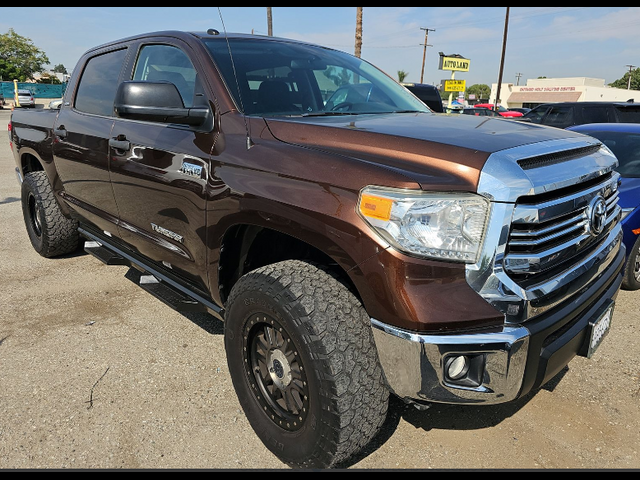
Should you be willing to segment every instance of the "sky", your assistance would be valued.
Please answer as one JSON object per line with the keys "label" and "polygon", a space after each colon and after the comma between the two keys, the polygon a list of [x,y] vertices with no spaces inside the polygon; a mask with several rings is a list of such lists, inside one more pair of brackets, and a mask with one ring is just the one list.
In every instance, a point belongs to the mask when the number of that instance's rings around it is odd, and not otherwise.
{"label": "sky", "polygon": [[[586,77],[604,79],[607,84],[623,77],[629,69],[640,67],[640,7],[510,7],[502,82],[525,86],[527,80],[537,78]],[[421,78],[426,28],[428,33],[424,82],[436,84],[451,77],[451,72],[438,70],[439,54],[459,55],[470,60],[470,72],[457,72],[455,78],[466,81],[468,85],[497,83],[500,73],[507,7],[364,7],[362,57],[397,79],[399,70],[408,73],[405,81],[419,82]],[[49,58],[52,67],[61,64],[71,72],[80,56],[91,47],[134,34],[166,30],[204,31],[210,28],[231,32],[268,34],[267,7],[32,7],[26,13],[23,7],[2,8],[4,14],[0,19],[0,35],[12,30],[27,38]],[[272,7],[274,36],[303,40],[354,53],[356,7]]]}

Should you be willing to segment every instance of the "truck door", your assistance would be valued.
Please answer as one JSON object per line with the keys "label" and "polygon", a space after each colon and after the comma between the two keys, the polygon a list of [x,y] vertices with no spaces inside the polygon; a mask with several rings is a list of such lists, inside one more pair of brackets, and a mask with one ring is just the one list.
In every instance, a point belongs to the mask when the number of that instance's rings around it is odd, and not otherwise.
{"label": "truck door", "polygon": [[109,176],[109,150],[108,143],[113,125],[113,103],[126,55],[127,49],[119,49],[98,54],[87,60],[76,87],[70,86],[55,127],[53,147],[54,162],[63,187],[62,196],[80,215],[109,234],[116,234],[118,214]]}
{"label": "truck door", "polygon": [[[206,267],[206,190],[210,154],[214,140],[214,133],[199,128],[162,122],[140,121],[116,118],[110,141],[111,160],[110,165],[113,190],[120,215],[119,233],[123,240],[142,254],[162,265],[193,284],[199,285],[206,291],[207,282]],[[133,68],[131,79],[135,81],[170,82],[177,86],[186,108],[207,102],[195,68],[184,50],[189,48],[166,44],[140,45],[138,56]]]}

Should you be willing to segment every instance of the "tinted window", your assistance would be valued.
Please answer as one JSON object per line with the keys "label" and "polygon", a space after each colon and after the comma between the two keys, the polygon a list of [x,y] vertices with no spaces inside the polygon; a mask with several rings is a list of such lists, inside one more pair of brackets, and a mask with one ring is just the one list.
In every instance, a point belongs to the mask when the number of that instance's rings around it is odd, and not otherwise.
{"label": "tinted window", "polygon": [[619,166],[616,170],[624,177],[640,177],[640,134],[636,134],[623,132],[598,132],[584,131],[582,132],[601,140],[615,154],[619,161]]}
{"label": "tinted window", "polygon": [[115,96],[119,81],[120,74],[127,50],[119,50],[92,58],[87,64],[80,80],[76,96],[75,104],[75,108],[80,111],[97,115],[110,116],[113,114]]}
{"label": "tinted window", "polygon": [[540,106],[527,113],[525,117],[531,121],[532,123],[536,123],[537,124],[541,123],[544,116],[548,110],[549,106]]}
{"label": "tinted window", "polygon": [[439,92],[435,87],[430,87],[414,85],[406,85],[407,90],[408,89],[430,108],[435,112],[442,113],[444,109],[443,108],[442,100]]}
{"label": "tinted window", "polygon": [[544,124],[547,125],[554,126],[562,128],[572,125],[574,120],[573,107],[569,106],[551,106],[544,120]]}
{"label": "tinted window", "polygon": [[605,106],[596,106],[592,107],[583,107],[582,110],[583,119],[582,123],[586,124],[595,123],[606,123],[610,122],[609,115],[609,107]]}
{"label": "tinted window", "polygon": [[197,73],[191,62],[185,53],[177,47],[166,45],[149,45],[142,48],[136,66],[133,79],[139,81],[160,82],[165,81],[173,83],[178,89],[183,100],[184,106],[190,108],[194,106],[195,92],[200,89],[198,82]]}
{"label": "tinted window", "polygon": [[633,105],[635,106],[616,107],[616,108],[619,123],[640,123],[640,105]]}

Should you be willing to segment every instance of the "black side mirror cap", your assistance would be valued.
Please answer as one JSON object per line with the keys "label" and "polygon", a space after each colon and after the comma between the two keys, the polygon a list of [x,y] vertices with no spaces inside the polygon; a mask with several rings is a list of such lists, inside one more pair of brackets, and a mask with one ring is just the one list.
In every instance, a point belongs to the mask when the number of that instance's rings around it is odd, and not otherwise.
{"label": "black side mirror cap", "polygon": [[122,118],[167,123],[173,123],[192,126],[199,126],[205,123],[211,113],[209,108],[203,107],[197,107],[189,108],[185,107],[177,87],[171,82],[155,82],[127,81],[120,84],[117,91],[114,106],[115,114]]}

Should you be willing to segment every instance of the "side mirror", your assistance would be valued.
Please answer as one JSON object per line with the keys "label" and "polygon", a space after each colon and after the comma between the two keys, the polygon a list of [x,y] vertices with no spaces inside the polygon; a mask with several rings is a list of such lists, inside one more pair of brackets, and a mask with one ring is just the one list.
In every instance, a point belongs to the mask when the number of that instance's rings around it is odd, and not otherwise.
{"label": "side mirror", "polygon": [[114,107],[117,116],[129,119],[179,124],[193,126],[201,126],[210,116],[210,109],[205,107],[195,107],[189,108],[185,107],[178,89],[172,82],[152,82],[128,81],[120,84],[117,90]]}

